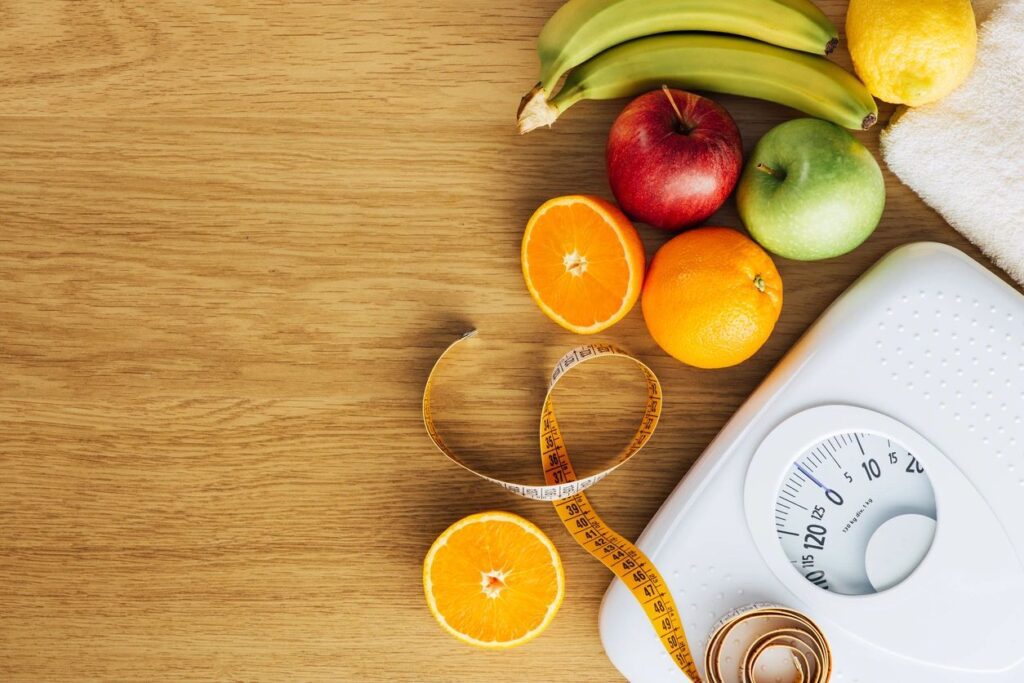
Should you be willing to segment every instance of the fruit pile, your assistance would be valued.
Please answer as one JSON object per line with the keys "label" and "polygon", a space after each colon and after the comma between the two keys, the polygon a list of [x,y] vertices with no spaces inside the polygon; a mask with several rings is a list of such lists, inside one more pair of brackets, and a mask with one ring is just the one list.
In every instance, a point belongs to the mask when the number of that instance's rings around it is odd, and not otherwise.
{"label": "fruit pile", "polygon": [[[835,258],[860,246],[879,224],[886,200],[883,173],[871,153],[844,129],[869,129],[879,117],[873,93],[895,102],[919,103],[941,97],[965,78],[973,61],[974,27],[969,0],[852,0],[847,25],[854,63],[871,88],[827,58],[839,43],[837,29],[810,0],[569,0],[548,21],[539,35],[540,80],[519,104],[518,127],[524,133],[549,125],[579,100],[635,96],[613,123],[606,146],[607,177],[619,208],[591,196],[560,197],[543,204],[529,221],[522,243],[522,267],[528,290],[543,313],[562,326],[581,335],[601,332],[623,318],[642,296],[644,319],[653,338],[671,356],[702,369],[740,364],[756,352],[770,335],[782,309],[782,282],[768,252],[797,261]],[[679,87],[772,100],[816,117],[786,121],[763,136],[744,165],[739,128],[725,109],[714,101]],[[672,239],[658,251],[645,275],[643,246],[631,219],[670,232],[701,225],[734,193],[739,214],[752,240],[734,229],[702,227]]]}
{"label": "fruit pile", "polygon": [[[568,0],[545,25],[539,37],[540,80],[519,104],[518,127],[522,134],[550,124],[576,102],[637,96],[613,123],[605,150],[609,182],[618,205],[589,195],[556,196],[538,208],[527,224],[520,253],[524,278],[533,300],[551,320],[578,334],[597,334],[621,320],[640,299],[648,331],[666,353],[694,367],[717,368],[738,364],[755,354],[771,334],[782,308],[783,285],[769,252],[794,260],[828,259],[858,247],[878,226],[885,204],[884,176],[870,152],[844,129],[867,130],[879,119],[874,98],[915,106],[940,99],[967,78],[973,64],[976,34],[970,0],[851,0],[845,28],[854,65],[863,82],[826,58],[839,44],[838,31],[810,0]],[[424,561],[424,583],[428,604],[441,626],[464,642],[485,647],[511,647],[535,637],[550,623],[564,595],[564,576],[555,545],[534,525],[509,513],[482,513],[457,522],[437,539]],[[725,109],[711,100],[679,88],[740,95],[778,102],[815,117],[790,120],[765,133],[744,164],[739,128]],[[751,238],[730,227],[700,227],[734,192],[739,214]],[[643,245],[632,219],[665,231],[681,231],[658,250],[648,267]]]}
{"label": "fruit pile", "polygon": [[[722,368],[747,360],[767,341],[782,310],[782,281],[767,251],[796,260],[824,259],[844,254],[861,244],[876,228],[885,204],[882,171],[868,150],[838,125],[819,119],[797,119],[775,127],[759,141],[744,169],[738,126],[721,106],[704,97],[664,87],[641,96],[628,105],[611,127],[607,148],[609,182],[620,208],[597,197],[572,196],[550,199],[533,214],[523,236],[521,259],[526,286],[543,313],[566,329],[583,334],[600,333],[624,317],[642,295],[644,319],[653,338],[670,356],[699,368]],[[628,216],[663,230],[678,230],[703,223],[735,190],[740,217],[759,246],[736,230],[707,226],[682,233],[660,248],[646,273],[642,241]]]}

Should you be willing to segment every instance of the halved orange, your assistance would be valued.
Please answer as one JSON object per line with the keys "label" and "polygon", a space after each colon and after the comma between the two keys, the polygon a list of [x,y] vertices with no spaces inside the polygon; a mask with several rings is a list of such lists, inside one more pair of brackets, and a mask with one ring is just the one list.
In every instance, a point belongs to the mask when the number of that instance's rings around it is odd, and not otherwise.
{"label": "halved orange", "polygon": [[521,249],[522,268],[527,287],[535,302],[548,317],[566,329],[581,334],[593,334],[606,329],[624,317],[632,308],[640,295],[645,266],[644,248],[636,229],[625,215],[610,202],[592,196],[572,195],[553,198],[537,209],[526,226]]}
{"label": "halved orange", "polygon": [[487,648],[508,648],[522,644],[537,636],[551,623],[564,597],[565,579],[560,557],[550,539],[535,525],[512,513],[493,511],[468,516],[453,524],[435,540],[424,560],[423,581],[428,606],[439,624],[452,635],[466,643]]}

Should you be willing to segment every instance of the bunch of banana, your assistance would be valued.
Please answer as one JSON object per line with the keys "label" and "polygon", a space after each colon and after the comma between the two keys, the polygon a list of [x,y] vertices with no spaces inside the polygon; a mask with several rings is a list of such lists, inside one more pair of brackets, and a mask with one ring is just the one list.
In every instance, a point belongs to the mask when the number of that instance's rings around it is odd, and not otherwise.
{"label": "bunch of banana", "polygon": [[[542,79],[520,104],[518,125],[521,133],[552,123],[563,111],[581,99],[607,99],[633,95],[663,84],[772,100],[853,129],[870,127],[878,117],[874,99],[856,78],[824,58],[838,43],[836,29],[810,0],[568,0],[545,25],[538,40]],[[570,72],[558,94],[551,95],[564,73]],[[701,31],[732,35],[710,35],[677,31]]]}

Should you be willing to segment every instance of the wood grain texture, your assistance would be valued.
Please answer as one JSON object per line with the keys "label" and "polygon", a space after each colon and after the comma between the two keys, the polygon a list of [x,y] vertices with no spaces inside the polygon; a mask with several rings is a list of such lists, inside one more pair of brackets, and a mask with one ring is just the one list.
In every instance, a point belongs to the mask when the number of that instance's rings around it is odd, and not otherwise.
{"label": "wood grain texture", "polygon": [[[482,338],[453,365],[441,393],[450,408],[441,421],[453,440],[509,474],[535,475],[535,429],[543,380],[555,358],[579,340],[546,320],[524,292],[517,258],[521,229],[532,210],[549,196],[571,192],[609,194],[603,172],[603,138],[621,103],[583,104],[552,129],[519,138],[512,123],[517,98],[535,79],[534,37],[559,0],[513,3],[486,1],[122,2],[39,0],[0,8],[0,322],[0,678],[6,681],[612,681],[620,679],[601,651],[595,616],[610,575],[573,546],[549,506],[508,497],[448,464],[427,441],[418,415],[421,387],[433,359],[456,334],[476,326]],[[827,304],[885,251],[911,240],[934,239],[978,253],[889,174],[889,201],[882,225],[868,243],[848,257],[812,264],[779,261],[787,296],[778,329],[757,358],[737,368],[708,373],[684,367],[661,354],[645,332],[639,309],[599,339],[626,347],[650,363],[664,383],[667,402],[662,424],[646,452],[592,493],[594,504],[623,534],[634,537],[729,416]],[[563,552],[568,580],[568,597],[549,633],[525,647],[500,654],[473,651],[446,637],[432,621],[421,598],[420,563],[431,540],[457,517],[490,508],[512,509],[543,526]],[[628,377],[612,367],[578,379],[565,393],[565,427],[579,462],[595,461],[628,431],[632,417],[614,406],[637,395]],[[792,114],[779,106],[725,97],[750,149],[761,133]],[[713,222],[740,227],[731,203]],[[643,229],[649,255],[666,236]],[[843,2],[821,3],[841,26]],[[876,150],[877,132],[860,136]]]}

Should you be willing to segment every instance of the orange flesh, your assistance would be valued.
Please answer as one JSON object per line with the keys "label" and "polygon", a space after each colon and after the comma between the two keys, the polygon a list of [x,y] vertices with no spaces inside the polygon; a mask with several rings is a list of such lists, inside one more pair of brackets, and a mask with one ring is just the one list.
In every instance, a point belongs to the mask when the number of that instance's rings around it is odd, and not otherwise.
{"label": "orange flesh", "polygon": [[587,203],[591,198],[581,199],[552,205],[531,221],[523,248],[524,269],[531,292],[542,308],[546,307],[570,326],[581,331],[606,323],[611,324],[623,316],[632,306],[638,293],[644,262],[642,247],[632,225],[613,206],[607,205],[614,213],[610,218]]}
{"label": "orange flesh", "polygon": [[533,534],[516,524],[493,520],[483,523],[471,524],[454,532],[437,552],[429,569],[431,588],[437,610],[452,629],[484,643],[514,641],[541,627],[553,604],[560,599],[559,566],[553,562],[551,551]]}

